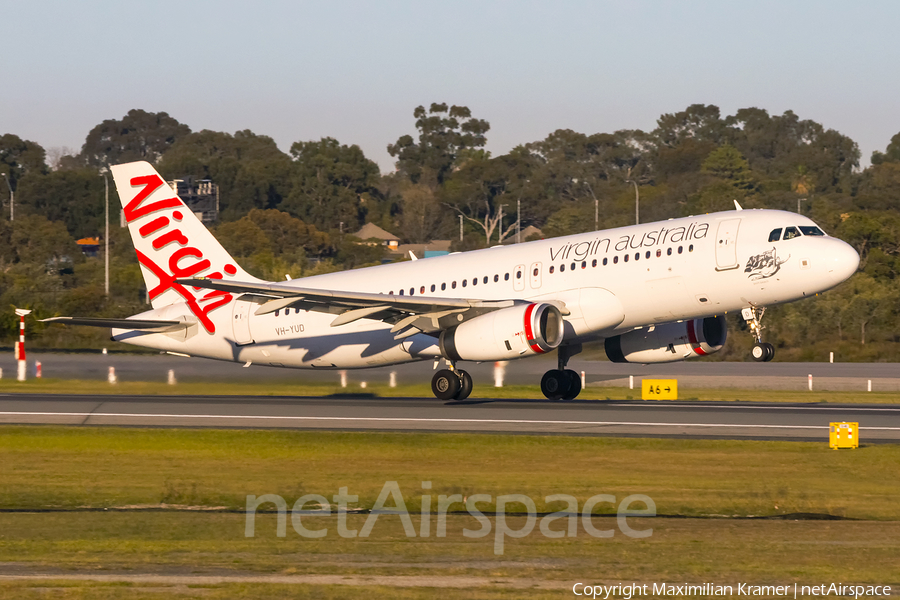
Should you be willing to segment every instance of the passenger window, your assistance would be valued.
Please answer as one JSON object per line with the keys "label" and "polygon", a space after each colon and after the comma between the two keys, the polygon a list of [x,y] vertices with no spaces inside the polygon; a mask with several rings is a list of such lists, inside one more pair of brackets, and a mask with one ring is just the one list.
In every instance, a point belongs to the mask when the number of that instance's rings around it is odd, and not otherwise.
{"label": "passenger window", "polygon": [[785,229],[783,240],[787,240],[792,239],[798,237],[801,235],[799,231],[796,227],[789,227]]}
{"label": "passenger window", "polygon": [[602,262],[603,266],[606,266],[608,263],[608,258],[604,258]]}
{"label": "passenger window", "polygon": [[802,234],[806,236],[825,236],[825,233],[819,228],[815,226],[800,226],[799,228]]}
{"label": "passenger window", "polygon": [[404,295],[404,290],[402,289],[399,290],[399,295],[402,296]]}
{"label": "passenger window", "polygon": [[467,287],[467,281],[469,280],[462,280],[462,285],[463,287]]}
{"label": "passenger window", "polygon": [[478,283],[478,278],[476,277],[477,278],[473,278],[473,286],[477,285]]}
{"label": "passenger window", "polygon": [[656,257],[661,257],[662,253],[663,252],[659,249],[657,249],[656,253]]}
{"label": "passenger window", "polygon": [[394,293],[393,291],[389,291],[389,295],[393,295]]}
{"label": "passenger window", "polygon": [[641,253],[637,252],[634,257],[635,260],[639,260],[640,258],[640,254]]}
{"label": "passenger window", "polygon": [[452,289],[456,289],[457,285],[457,282],[455,281],[453,281],[451,285]]}
{"label": "passenger window", "polygon": [[672,248],[668,248],[667,251],[667,255],[670,256],[672,255]]}
{"label": "passenger window", "polygon": [[549,272],[550,274],[554,273],[555,268],[554,266],[550,266],[549,268]]}
{"label": "passenger window", "polygon": [[683,248],[684,247],[680,246],[678,248],[678,254],[682,254],[683,250]]}
{"label": "passenger window", "polygon": [[619,257],[618,256],[614,256],[613,259],[613,264],[617,264],[619,259]]}
{"label": "passenger window", "polygon": [[692,243],[689,247],[689,252],[693,252],[694,248],[694,246]]}
{"label": "passenger window", "polygon": [[435,284],[432,284],[430,288],[430,290],[432,293],[435,292],[436,288]]}
{"label": "passenger window", "polygon": [[777,228],[771,231],[768,240],[770,242],[778,242],[781,236],[782,230],[781,228]]}
{"label": "passenger window", "polygon": [[627,254],[625,255],[624,256],[624,261],[627,262],[629,261],[630,256],[631,255]]}
{"label": "passenger window", "polygon": [[562,264],[560,266],[560,272],[564,272],[565,270],[565,266],[566,265]]}
{"label": "passenger window", "polygon": [[446,283],[442,283],[441,286],[441,290],[444,291],[446,290]]}
{"label": "passenger window", "polygon": [[505,273],[504,278],[505,281],[508,281],[510,278],[509,273]]}
{"label": "passenger window", "polygon": [[499,281],[499,275],[495,274],[493,280],[495,283]]}
{"label": "passenger window", "polygon": [[570,269],[574,271],[576,268],[576,263],[575,262],[571,263]]}
{"label": "passenger window", "polygon": [[582,263],[582,269],[585,269],[587,265],[587,263],[588,262],[584,261]]}
{"label": "passenger window", "polygon": [[484,284],[487,284],[489,280],[488,277],[489,276],[484,276],[483,281]]}
{"label": "passenger window", "polygon": [[425,286],[421,286],[420,290],[420,294],[424,294],[425,292]]}
{"label": "passenger window", "polygon": [[651,252],[649,251],[647,251],[645,255],[645,258],[648,259],[651,257]]}
{"label": "passenger window", "polygon": [[522,277],[522,271],[520,270],[519,269],[516,273],[516,277],[517,279],[521,279]]}
{"label": "passenger window", "polygon": [[410,296],[413,296],[414,294],[414,288],[410,288],[409,293]]}
{"label": "passenger window", "polygon": [[275,313],[275,317],[281,316],[280,315],[280,310],[276,310]]}
{"label": "passenger window", "polygon": [[533,276],[537,277],[539,274],[539,270],[536,266],[533,270]]}
{"label": "passenger window", "polygon": [[597,259],[593,259],[592,262],[592,267],[595,268],[597,267],[598,263]]}

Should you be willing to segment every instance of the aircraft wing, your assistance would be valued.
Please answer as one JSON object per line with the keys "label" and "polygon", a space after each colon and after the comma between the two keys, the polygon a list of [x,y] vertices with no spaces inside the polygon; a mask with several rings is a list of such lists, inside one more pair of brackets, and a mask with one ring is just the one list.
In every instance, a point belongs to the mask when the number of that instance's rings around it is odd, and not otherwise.
{"label": "aircraft wing", "polygon": [[[383,321],[393,324],[392,330],[398,339],[420,332],[429,333],[438,332],[485,313],[513,306],[524,301],[514,300],[489,301],[470,299],[405,296],[306,288],[276,283],[248,283],[202,278],[178,279],[177,283],[188,286],[245,294],[248,300],[261,304],[254,314],[262,315],[290,307],[338,315],[331,325],[335,327],[347,324],[363,318]],[[562,305],[563,314],[569,314]]]}
{"label": "aircraft wing", "polygon": [[53,318],[42,319],[41,322],[100,327],[147,331],[152,332],[169,332],[181,330],[193,324],[185,321],[179,321],[115,318],[71,317],[51,317]]}

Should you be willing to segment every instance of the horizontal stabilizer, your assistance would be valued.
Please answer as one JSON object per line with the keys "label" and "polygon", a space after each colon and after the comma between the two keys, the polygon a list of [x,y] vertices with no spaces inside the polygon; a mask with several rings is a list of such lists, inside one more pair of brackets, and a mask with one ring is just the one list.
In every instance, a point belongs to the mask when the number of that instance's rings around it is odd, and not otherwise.
{"label": "horizontal stabilizer", "polygon": [[77,325],[110,328],[164,332],[175,331],[188,327],[193,323],[182,321],[156,320],[136,319],[110,318],[75,317],[54,317],[46,319],[42,319],[41,322],[58,323],[69,325]]}

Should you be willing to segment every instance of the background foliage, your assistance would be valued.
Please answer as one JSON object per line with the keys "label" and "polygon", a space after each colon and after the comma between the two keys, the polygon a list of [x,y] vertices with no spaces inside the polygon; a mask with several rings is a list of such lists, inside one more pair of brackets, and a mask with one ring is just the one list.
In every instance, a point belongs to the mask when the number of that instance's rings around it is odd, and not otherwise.
{"label": "background foliage", "polygon": [[[744,108],[724,117],[716,105],[693,105],[680,112],[661,115],[653,131],[628,130],[588,134],[562,129],[496,157],[484,150],[490,125],[466,107],[435,103],[413,109],[414,134],[400,135],[387,149],[397,160],[395,172],[383,174],[359,147],[330,138],[297,142],[283,153],[271,138],[251,132],[194,131],[167,114],[132,110],[122,118],[105,120],[89,132],[79,153],[41,146],[10,133],[0,136],[0,168],[16,195],[16,220],[9,222],[9,193],[0,183],[0,341],[9,344],[17,332],[11,306],[33,307],[38,318],[60,314],[126,316],[145,309],[145,289],[128,235],[115,218],[111,232],[111,295],[103,294],[103,258],[84,258],[74,244],[78,238],[103,234],[103,169],[111,164],[141,159],[155,163],[164,177],[210,179],[220,186],[221,214],[214,233],[249,271],[267,279],[280,279],[380,263],[384,250],[356,244],[351,234],[370,221],[413,243],[452,238],[455,251],[490,246],[514,235],[517,203],[521,206],[522,226],[535,225],[549,237],[634,223],[634,193],[639,192],[641,222],[730,209],[735,198],[746,208],[799,209],[861,252],[860,274],[816,300],[769,309],[767,338],[780,347],[779,359],[823,360],[833,350],[839,360],[900,360],[900,133],[861,170],[858,145],[848,137],[789,111],[775,116],[760,108]],[[33,347],[93,346],[104,343],[105,333],[61,333],[34,323]],[[744,360],[751,341],[741,320],[729,314],[731,338],[720,359]],[[464,221],[464,240],[458,240],[459,216]],[[118,215],[118,200],[112,187],[111,204]]]}

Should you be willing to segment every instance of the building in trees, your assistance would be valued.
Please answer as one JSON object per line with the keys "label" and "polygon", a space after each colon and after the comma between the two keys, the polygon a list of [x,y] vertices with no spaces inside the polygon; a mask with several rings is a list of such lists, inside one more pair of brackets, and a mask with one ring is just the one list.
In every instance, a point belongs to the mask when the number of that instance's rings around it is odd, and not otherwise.
{"label": "building in trees", "polygon": [[203,223],[214,223],[218,221],[219,209],[219,189],[217,185],[208,179],[195,181],[193,177],[188,176],[183,179],[178,179],[167,182],[177,195]]}

